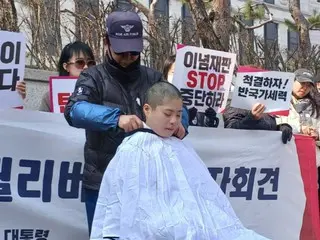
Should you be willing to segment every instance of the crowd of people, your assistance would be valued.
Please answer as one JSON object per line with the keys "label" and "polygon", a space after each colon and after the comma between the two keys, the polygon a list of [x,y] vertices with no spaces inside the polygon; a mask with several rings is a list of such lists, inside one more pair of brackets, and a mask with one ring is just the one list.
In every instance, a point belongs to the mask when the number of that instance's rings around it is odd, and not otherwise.
{"label": "crowd of people", "polygon": [[[141,65],[140,53],[143,49],[143,26],[139,15],[130,11],[116,11],[107,16],[107,33],[104,40],[106,48],[105,59],[102,64],[96,64],[92,50],[87,44],[78,41],[68,44],[63,48],[58,65],[58,75],[78,77],[75,89],[69,100],[64,114],[69,126],[86,129],[86,142],[84,148],[84,157],[85,161],[83,185],[89,232],[92,239],[253,239],[267,239],[245,228],[235,214],[228,200],[214,181],[196,153],[181,140],[188,134],[188,126],[196,124],[196,116],[201,115],[206,127],[217,127],[221,121],[213,109],[209,108],[203,113],[199,113],[196,108],[187,108],[183,106],[180,92],[172,83],[175,64],[175,56],[168,56],[162,73]],[[311,136],[317,143],[319,139],[320,99],[320,76],[316,77],[307,69],[296,69],[289,114],[285,117],[265,113],[265,105],[257,103],[250,110],[236,109],[228,105],[222,119],[226,128],[257,130],[281,131],[284,145],[291,140],[293,133]],[[43,96],[39,110],[50,112],[49,92]],[[206,205],[202,200],[201,190],[197,187],[201,185],[206,187],[205,191],[210,191],[214,197],[207,200]],[[17,89],[22,98],[26,98],[26,85],[23,81],[18,83]],[[171,205],[167,195],[176,196],[181,207]],[[317,146],[317,166],[320,166],[320,154]],[[189,213],[191,206],[199,210]],[[199,170],[195,176],[194,169]],[[182,185],[176,185],[179,180]]]}

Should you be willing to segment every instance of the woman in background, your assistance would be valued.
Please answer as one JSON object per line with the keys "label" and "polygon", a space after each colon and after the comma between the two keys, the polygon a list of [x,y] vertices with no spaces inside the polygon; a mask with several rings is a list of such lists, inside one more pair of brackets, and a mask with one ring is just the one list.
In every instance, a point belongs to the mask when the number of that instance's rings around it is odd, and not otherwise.
{"label": "woman in background", "polygon": [[[88,45],[80,41],[75,41],[77,42],[70,43],[65,46],[62,51],[60,57],[58,64],[58,70],[59,76],[64,76],[79,77],[80,73],[85,69],[96,64],[92,50]],[[49,112],[51,111],[50,104],[50,95],[49,91],[43,95],[39,111]]]}
{"label": "woman in background", "polygon": [[[316,88],[315,81],[313,74],[309,70],[305,69],[298,69],[295,73],[295,80],[293,86],[289,115],[287,116],[280,116],[276,118],[277,124],[290,124],[293,130],[293,133],[303,134],[309,136],[313,138],[317,141],[319,140],[320,114],[320,95]],[[318,146],[317,149],[317,166],[320,167],[320,151]]]}
{"label": "woman in background", "polygon": [[170,83],[172,83],[173,79],[173,77],[175,66],[176,55],[170,55],[165,61],[163,69],[163,75],[166,80]]}

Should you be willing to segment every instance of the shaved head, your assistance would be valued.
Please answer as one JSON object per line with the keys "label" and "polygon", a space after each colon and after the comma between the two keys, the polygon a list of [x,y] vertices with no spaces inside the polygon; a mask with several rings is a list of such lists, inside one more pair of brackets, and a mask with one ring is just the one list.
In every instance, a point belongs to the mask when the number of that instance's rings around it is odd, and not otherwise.
{"label": "shaved head", "polygon": [[149,104],[152,108],[156,108],[158,106],[163,105],[164,101],[169,100],[179,99],[182,100],[182,96],[179,90],[172,84],[166,81],[161,81],[156,83],[150,87],[146,93],[145,102],[145,104]]}

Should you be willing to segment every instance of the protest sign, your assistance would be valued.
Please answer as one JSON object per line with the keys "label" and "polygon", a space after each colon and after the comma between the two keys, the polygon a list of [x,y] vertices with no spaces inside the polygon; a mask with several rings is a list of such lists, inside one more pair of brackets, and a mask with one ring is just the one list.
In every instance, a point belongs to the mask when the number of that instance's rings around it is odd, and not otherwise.
{"label": "protest sign", "polygon": [[177,51],[177,56],[175,64],[175,69],[173,81],[174,85],[178,87],[183,97],[184,104],[188,107],[196,107],[199,111],[204,112],[209,106],[218,112],[219,112],[223,109],[227,101],[227,96],[229,91],[236,59],[236,55],[232,53],[223,52],[207,49],[189,46],[184,46]]}
{"label": "protest sign", "polygon": [[[83,167],[83,147],[85,140],[85,134],[83,130],[69,127],[62,115],[33,111],[7,110],[0,113],[0,210],[2,218],[0,218],[0,239],[6,240],[21,239],[27,235],[30,240],[38,240],[41,236],[43,240],[67,240],[71,239],[84,240],[88,239],[86,216],[81,189],[81,179]],[[314,145],[310,144],[311,138],[302,138],[298,136],[285,146],[281,141],[281,133],[276,131],[254,131],[227,129],[211,129],[195,127],[190,127],[188,137],[183,141],[189,141],[208,167],[211,174],[228,197],[237,215],[245,226],[273,240],[291,239],[302,240],[319,240],[319,210],[317,200],[317,189]],[[219,140],[214,143],[212,136]]]}
{"label": "protest sign", "polygon": [[236,55],[232,53],[223,52],[207,49],[190,46],[178,46],[174,74],[173,83],[180,91],[182,95],[184,105],[195,114],[190,114],[192,125],[211,127],[218,127],[220,122],[221,122],[217,113],[221,113],[224,109],[227,102],[236,59]]}
{"label": "protest sign", "polygon": [[238,73],[237,76],[234,89],[232,96],[231,106],[236,108],[240,108],[250,110],[255,103],[259,103],[264,104],[266,108],[265,112],[267,113],[283,111],[288,110],[290,105],[291,95],[294,79],[294,73],[284,72],[269,71],[267,72],[246,72]]}
{"label": "protest sign", "polygon": [[61,77],[52,76],[49,80],[50,97],[51,107],[51,112],[58,113],[63,113],[69,98],[73,92],[74,90],[77,79],[77,77],[71,77],[65,76]]}
{"label": "protest sign", "polygon": [[25,63],[26,41],[23,33],[10,32],[4,31],[0,31],[0,90],[0,109],[4,109],[23,106],[23,101],[21,97],[17,92],[16,85],[18,81],[22,81],[24,77]]}

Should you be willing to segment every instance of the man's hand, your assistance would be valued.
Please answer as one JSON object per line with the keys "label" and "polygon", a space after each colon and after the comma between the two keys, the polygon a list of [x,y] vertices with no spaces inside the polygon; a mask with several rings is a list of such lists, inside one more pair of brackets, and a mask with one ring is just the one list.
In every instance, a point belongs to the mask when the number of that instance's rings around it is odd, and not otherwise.
{"label": "man's hand", "polygon": [[186,133],[186,132],[182,124],[183,123],[179,123],[179,124],[176,130],[173,135],[178,138],[181,139],[183,139],[185,137]]}
{"label": "man's hand", "polygon": [[252,108],[251,113],[255,120],[260,120],[265,110],[265,105],[258,103],[256,103]]}
{"label": "man's hand", "polygon": [[119,128],[123,129],[126,132],[130,132],[139,128],[142,128],[143,126],[143,122],[135,115],[121,115],[119,118],[118,124]]}

